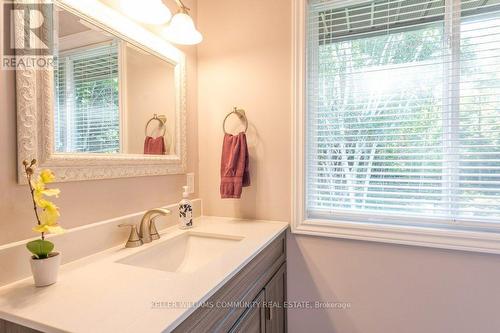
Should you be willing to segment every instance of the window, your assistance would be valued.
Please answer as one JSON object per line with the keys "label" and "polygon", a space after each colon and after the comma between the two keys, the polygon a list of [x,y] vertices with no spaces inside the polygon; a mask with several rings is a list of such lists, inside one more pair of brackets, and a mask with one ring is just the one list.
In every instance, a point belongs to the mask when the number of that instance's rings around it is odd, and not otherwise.
{"label": "window", "polygon": [[300,190],[301,220],[326,227],[337,222],[358,223],[354,228],[369,224],[370,228],[396,226],[430,227],[448,230],[495,232],[500,225],[500,0],[390,0],[360,1],[346,7],[333,0],[298,1],[298,13],[303,5],[302,32],[305,36],[301,52],[305,52],[307,58],[303,62],[305,73],[303,122],[302,159],[298,162],[303,182],[297,185]]}
{"label": "window", "polygon": [[60,153],[69,152],[96,152],[113,153],[120,152],[120,121],[118,71],[118,48],[116,43],[109,45],[103,45],[95,47],[78,49],[61,53],[55,74],[56,103],[55,122],[55,151]]}

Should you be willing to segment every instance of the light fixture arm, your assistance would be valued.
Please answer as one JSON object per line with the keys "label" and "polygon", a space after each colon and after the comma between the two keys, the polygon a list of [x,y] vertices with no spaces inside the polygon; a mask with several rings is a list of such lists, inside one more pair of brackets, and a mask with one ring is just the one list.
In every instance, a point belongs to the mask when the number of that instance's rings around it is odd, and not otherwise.
{"label": "light fixture arm", "polygon": [[180,9],[181,11],[182,12],[186,13],[191,9],[187,7],[182,1],[183,0],[174,0]]}

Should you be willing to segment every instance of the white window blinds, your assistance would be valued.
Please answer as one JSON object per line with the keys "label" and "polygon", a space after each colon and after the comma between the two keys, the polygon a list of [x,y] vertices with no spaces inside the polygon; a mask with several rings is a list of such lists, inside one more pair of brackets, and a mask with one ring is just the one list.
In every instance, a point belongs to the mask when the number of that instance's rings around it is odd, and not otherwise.
{"label": "white window blinds", "polygon": [[308,7],[307,46],[306,212],[309,218],[397,220],[403,223],[411,220],[444,223],[500,222],[500,0],[390,0],[363,2],[348,6],[339,6],[339,1],[311,0]]}
{"label": "white window blinds", "polygon": [[55,83],[57,104],[55,115],[55,151],[60,152],[104,152],[111,153],[120,151],[120,122],[118,72],[118,48],[116,44],[109,44],[91,48],[77,49],[60,55],[55,73]]}

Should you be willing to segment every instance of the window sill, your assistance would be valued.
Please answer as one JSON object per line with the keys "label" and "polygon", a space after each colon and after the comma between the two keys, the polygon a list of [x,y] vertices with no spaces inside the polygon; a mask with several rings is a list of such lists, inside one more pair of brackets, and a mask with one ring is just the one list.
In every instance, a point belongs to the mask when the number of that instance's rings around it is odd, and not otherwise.
{"label": "window sill", "polygon": [[409,226],[372,224],[374,223],[350,222],[326,220],[306,220],[301,223],[292,224],[292,232],[298,234],[338,238],[398,244],[467,251],[500,254],[500,233],[457,230]]}

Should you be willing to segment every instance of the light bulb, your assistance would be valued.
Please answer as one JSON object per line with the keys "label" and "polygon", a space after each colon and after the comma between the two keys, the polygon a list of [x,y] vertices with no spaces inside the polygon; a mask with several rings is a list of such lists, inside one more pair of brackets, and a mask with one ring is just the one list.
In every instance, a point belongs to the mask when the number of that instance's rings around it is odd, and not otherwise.
{"label": "light bulb", "polygon": [[126,14],[134,19],[143,23],[160,25],[165,23],[169,21],[172,16],[171,12],[164,4],[161,0],[120,0],[120,7]]}
{"label": "light bulb", "polygon": [[194,23],[192,19],[186,12],[180,12],[175,14],[167,27],[163,31],[165,37],[170,41],[177,44],[190,45],[197,44],[201,42],[203,38],[200,32],[196,30]]}

